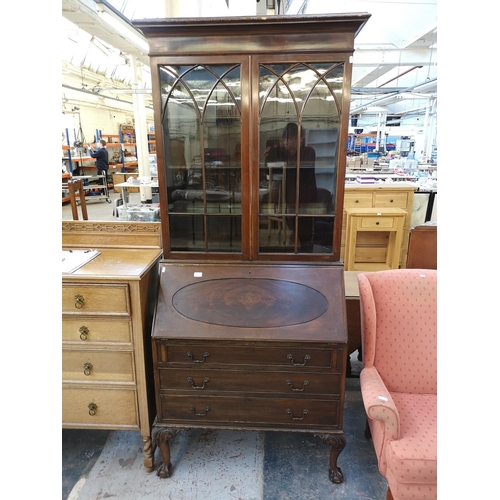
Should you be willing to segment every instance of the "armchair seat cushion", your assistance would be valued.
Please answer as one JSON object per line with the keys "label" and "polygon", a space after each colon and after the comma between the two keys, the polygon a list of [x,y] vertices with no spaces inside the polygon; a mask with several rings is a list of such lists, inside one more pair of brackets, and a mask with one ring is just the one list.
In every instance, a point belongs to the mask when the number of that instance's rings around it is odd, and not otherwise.
{"label": "armchair seat cushion", "polygon": [[[405,489],[404,485],[437,484],[437,396],[433,394],[419,394],[391,393],[400,417],[400,439],[388,441],[386,449],[387,478],[392,477],[395,481],[388,481],[393,484],[399,484],[401,488]],[[410,498],[426,498],[425,496],[409,497]]]}

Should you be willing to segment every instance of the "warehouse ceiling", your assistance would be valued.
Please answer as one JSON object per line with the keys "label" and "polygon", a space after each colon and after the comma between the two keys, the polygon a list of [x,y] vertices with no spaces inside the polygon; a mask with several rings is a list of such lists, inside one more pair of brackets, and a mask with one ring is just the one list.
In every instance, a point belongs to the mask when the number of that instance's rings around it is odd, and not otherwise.
{"label": "warehouse ceiling", "polygon": [[[375,115],[382,112],[397,119],[406,116],[424,114],[431,104],[435,108],[437,96],[437,0],[284,0],[274,2],[282,14],[286,8],[286,14],[327,14],[349,12],[368,12],[371,17],[356,38],[353,67],[351,115]],[[131,25],[130,20],[174,17],[172,13],[192,4],[188,12],[210,13],[210,17],[223,17],[218,11],[230,16],[255,15],[256,4],[261,13],[266,0],[205,0],[159,1],[129,0],[62,0],[63,100],[70,102],[77,94],[92,98],[107,96],[109,105],[130,102],[132,92],[144,92],[147,106],[151,106],[149,62],[146,39]],[[253,14],[241,14],[244,8],[253,9]],[[121,35],[123,28],[130,34]]]}

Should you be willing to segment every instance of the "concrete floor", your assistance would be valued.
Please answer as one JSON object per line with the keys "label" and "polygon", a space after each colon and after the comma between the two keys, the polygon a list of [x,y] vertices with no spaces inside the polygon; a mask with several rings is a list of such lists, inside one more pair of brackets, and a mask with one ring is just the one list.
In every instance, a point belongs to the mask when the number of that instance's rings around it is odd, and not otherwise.
{"label": "concrete floor", "polygon": [[[352,376],[347,379],[344,412],[344,431],[347,443],[338,460],[345,479],[343,484],[335,485],[328,480],[329,449],[317,436],[303,433],[188,430],[181,431],[172,442],[172,477],[161,480],[154,471],[148,474],[142,467],[142,437],[135,431],[62,430],[62,500],[94,500],[104,498],[116,498],[122,500],[150,499],[197,500],[321,500],[330,498],[338,500],[384,500],[388,484],[378,471],[372,442],[364,437],[365,415],[359,387],[359,372],[362,367],[354,352],[351,356]],[[161,464],[161,453],[156,449],[155,468]]]}
{"label": "concrete floor", "polygon": [[[355,352],[351,356],[352,375],[347,379],[344,412],[344,431],[347,443],[337,462],[343,472],[345,480],[343,484],[335,485],[328,480],[329,449],[317,436],[299,433],[182,430],[171,443],[173,474],[169,479],[160,479],[155,472],[147,473],[142,465],[142,440],[138,431],[114,431],[62,429],[62,500],[94,500],[104,498],[123,500],[151,499],[202,500],[321,500],[330,498],[338,500],[384,500],[388,484],[378,471],[377,462],[371,441],[364,439],[365,415],[359,385],[359,375],[362,365]],[[110,191],[110,202],[92,200],[87,203],[89,220],[117,220],[113,213],[114,201],[121,195]],[[70,203],[62,205],[62,220],[72,220]],[[130,193],[129,203],[140,203],[140,193]],[[156,449],[155,468],[161,464],[161,453]]]}

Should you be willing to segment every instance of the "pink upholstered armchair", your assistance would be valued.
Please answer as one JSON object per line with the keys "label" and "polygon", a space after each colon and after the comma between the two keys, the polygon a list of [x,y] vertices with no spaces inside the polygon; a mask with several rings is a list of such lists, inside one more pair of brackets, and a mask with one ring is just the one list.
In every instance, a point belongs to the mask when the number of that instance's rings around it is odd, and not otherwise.
{"label": "pink upholstered armchair", "polygon": [[372,437],[380,472],[388,481],[387,499],[403,500],[410,499],[437,499],[437,352],[436,345],[437,323],[437,271],[421,269],[399,269],[358,274],[361,314],[363,360],[364,366],[360,375],[361,392],[367,416],[367,437]]}

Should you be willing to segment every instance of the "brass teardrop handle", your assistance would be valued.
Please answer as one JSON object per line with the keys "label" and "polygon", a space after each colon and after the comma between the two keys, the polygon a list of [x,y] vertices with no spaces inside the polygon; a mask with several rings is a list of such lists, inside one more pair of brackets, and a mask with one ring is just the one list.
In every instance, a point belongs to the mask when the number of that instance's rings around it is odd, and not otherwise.
{"label": "brass teardrop handle", "polygon": [[287,359],[289,359],[293,365],[294,366],[303,366],[305,365],[307,361],[311,359],[311,356],[307,354],[304,356],[303,361],[302,363],[296,363],[292,354],[288,354],[287,357]]}
{"label": "brass teardrop handle", "polygon": [[86,341],[88,337],[89,331],[89,329],[85,326],[81,326],[79,329],[80,335],[80,339],[84,341]]}
{"label": "brass teardrop handle", "polygon": [[209,382],[210,381],[209,377],[205,377],[203,381],[203,385],[201,386],[197,386],[195,385],[192,377],[188,377],[187,380],[191,385],[192,388],[194,389],[201,390],[205,388],[205,384]]}
{"label": "brass teardrop handle", "polygon": [[208,352],[204,352],[203,355],[203,359],[199,360],[195,360],[192,352],[189,351],[185,354],[195,363],[201,363],[205,362],[206,358],[209,357],[209,353]]}
{"label": "brass teardrop handle", "polygon": [[86,376],[90,376],[92,374],[93,366],[91,363],[84,363],[83,368],[84,366],[84,373]]}
{"label": "brass teardrop handle", "polygon": [[208,406],[205,407],[204,412],[205,413],[196,413],[195,407],[190,405],[189,410],[192,412],[197,416],[206,416],[209,411],[210,411],[210,407]]}
{"label": "brass teardrop handle", "polygon": [[293,413],[291,409],[287,409],[286,412],[288,415],[292,416],[292,420],[303,420],[306,414],[307,415],[309,413],[307,409],[304,409],[302,413],[303,416],[301,417],[293,417]]}
{"label": "brass teardrop handle", "polygon": [[78,294],[77,293],[74,297],[75,302],[75,306],[77,309],[81,309],[83,306],[84,301],[84,297],[82,295]]}
{"label": "brass teardrop handle", "polygon": [[294,388],[291,380],[286,380],[286,384],[290,386],[292,391],[298,392],[302,392],[309,383],[306,379],[303,383],[303,384],[302,388]]}
{"label": "brass teardrop handle", "polygon": [[88,405],[89,411],[89,415],[91,416],[95,416],[98,406],[94,403],[93,402]]}

